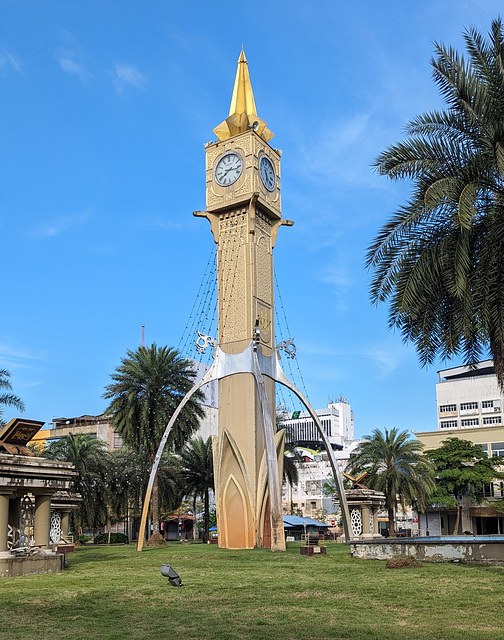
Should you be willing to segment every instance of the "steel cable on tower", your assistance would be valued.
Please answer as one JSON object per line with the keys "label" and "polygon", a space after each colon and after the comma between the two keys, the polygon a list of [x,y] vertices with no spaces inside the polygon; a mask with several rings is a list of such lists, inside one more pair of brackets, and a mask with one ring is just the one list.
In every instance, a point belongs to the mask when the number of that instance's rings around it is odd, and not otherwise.
{"label": "steel cable on tower", "polygon": [[193,339],[190,344],[194,358],[201,362],[208,361],[211,357],[211,352],[199,353],[196,348],[196,335],[198,330],[205,335],[212,335],[212,328],[209,319],[209,313],[212,306],[212,301],[216,294],[215,263],[215,252],[213,252],[213,260],[211,266],[207,271],[204,293],[200,301],[196,316],[199,324],[195,323],[190,334]]}
{"label": "steel cable on tower", "polygon": [[210,266],[215,259],[214,257],[215,251],[212,249],[195,299],[192,306],[190,314],[183,332],[178,344],[177,349],[183,354],[188,354],[191,350],[189,346],[192,339],[195,338],[195,328],[196,324],[200,318],[201,312],[201,301],[203,298],[202,294],[208,287]]}
{"label": "steel cable on tower", "polygon": [[[276,272],[274,272],[274,278],[276,289],[280,303],[280,307],[282,311],[285,324],[289,338],[293,338],[292,334],[291,334],[285,310]],[[295,359],[296,363],[296,367],[298,372],[304,394],[306,398],[310,401],[308,392],[306,386],[299,364],[297,356]],[[289,371],[292,378],[295,383],[295,378],[291,363],[291,358],[288,358],[287,361]],[[280,321],[280,317],[278,316],[278,317]]]}

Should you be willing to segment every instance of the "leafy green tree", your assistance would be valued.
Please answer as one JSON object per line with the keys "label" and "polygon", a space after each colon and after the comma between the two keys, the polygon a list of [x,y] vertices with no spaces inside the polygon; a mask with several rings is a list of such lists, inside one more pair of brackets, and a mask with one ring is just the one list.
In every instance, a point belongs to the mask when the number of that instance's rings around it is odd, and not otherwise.
{"label": "leafy green tree", "polygon": [[347,472],[353,475],[365,471],[369,472],[370,478],[366,482],[369,488],[384,492],[389,524],[389,532],[390,536],[395,536],[395,527],[397,495],[403,509],[415,502],[421,510],[425,509],[429,497],[434,487],[433,473],[433,466],[427,457],[423,455],[423,444],[415,439],[411,439],[407,431],[400,432],[396,427],[382,431],[378,429],[373,430],[371,436],[365,436],[365,441],[359,445],[354,456],[350,458],[347,468]]}
{"label": "leafy green tree", "polygon": [[375,165],[379,173],[395,180],[408,180],[412,182],[411,196],[381,229],[368,250],[367,265],[372,271],[371,296],[374,303],[389,301],[389,325],[400,330],[405,340],[415,344],[422,365],[432,364],[437,356],[450,357],[462,354],[467,364],[475,364],[489,347],[501,388],[504,384],[504,41],[502,21],[498,19],[492,22],[488,39],[473,28],[464,32],[467,55],[463,57],[452,48],[435,44],[436,55],[432,61],[433,77],[446,104],[446,110],[427,112],[407,123],[405,140],[388,148],[377,159]]}
{"label": "leafy green tree", "polygon": [[[126,518],[131,515],[139,516],[148,481],[150,470],[150,464],[144,451],[136,452],[126,445],[108,454],[104,461],[103,470],[106,492],[105,497],[107,509],[107,524],[110,535],[110,525],[112,518],[119,520]],[[180,464],[175,457],[165,453],[158,468],[159,504],[160,511],[171,514],[179,505],[183,495],[180,474]]]}
{"label": "leafy green tree", "polygon": [[180,454],[180,459],[182,470],[182,479],[185,494],[202,497],[204,504],[204,526],[203,541],[207,542],[209,538],[210,514],[210,491],[214,489],[214,476],[212,442],[211,436],[205,441],[200,436],[191,440],[189,444],[184,447]]}
{"label": "leafy green tree", "polygon": [[462,505],[459,499],[463,496],[468,496],[480,503],[483,498],[484,487],[492,482],[495,478],[504,477],[497,468],[504,462],[500,456],[489,458],[480,446],[469,441],[450,436],[439,448],[427,451],[427,456],[434,462],[436,486],[430,500],[431,505],[457,508],[457,514],[452,535],[458,534]]}
{"label": "leafy green tree", "polygon": [[[159,445],[168,422],[185,395],[193,387],[195,375],[190,362],[182,357],[177,350],[152,344],[149,348],[142,346],[134,351],[129,350],[111,377],[113,382],[105,387],[104,398],[111,400],[107,413],[111,415],[112,426],[122,437],[124,442],[137,452],[145,452],[151,468]],[[180,450],[197,428],[204,413],[200,403],[204,395],[198,390],[185,406],[171,431],[167,444],[169,450]],[[159,492],[158,477],[156,477],[152,492],[152,509],[153,533],[159,535]]]}
{"label": "leafy green tree", "polygon": [[3,410],[2,406],[6,406],[13,407],[22,412],[25,410],[24,402],[17,396],[12,393],[12,386],[9,379],[10,377],[10,372],[5,369],[0,369],[0,426],[4,426],[6,424],[3,418]]}
{"label": "leafy green tree", "polygon": [[49,443],[44,453],[44,457],[51,459],[71,462],[75,468],[77,475],[74,481],[75,491],[81,495],[82,499],[78,512],[73,512],[72,516],[74,527],[80,526],[99,527],[106,523],[107,517],[108,490],[106,484],[106,472],[108,461],[108,454],[105,443],[97,438],[92,434],[77,433],[64,436],[57,440]]}

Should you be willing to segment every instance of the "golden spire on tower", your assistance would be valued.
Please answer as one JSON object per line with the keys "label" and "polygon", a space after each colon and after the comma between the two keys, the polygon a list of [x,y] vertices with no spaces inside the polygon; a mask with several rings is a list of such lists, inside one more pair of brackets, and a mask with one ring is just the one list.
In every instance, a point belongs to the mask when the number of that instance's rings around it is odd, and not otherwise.
{"label": "golden spire on tower", "polygon": [[267,123],[258,117],[249,73],[247,60],[243,48],[242,49],[238,63],[230,109],[228,118],[227,118],[213,130],[217,137],[222,141],[243,132],[252,129],[267,143],[274,135],[267,127]]}

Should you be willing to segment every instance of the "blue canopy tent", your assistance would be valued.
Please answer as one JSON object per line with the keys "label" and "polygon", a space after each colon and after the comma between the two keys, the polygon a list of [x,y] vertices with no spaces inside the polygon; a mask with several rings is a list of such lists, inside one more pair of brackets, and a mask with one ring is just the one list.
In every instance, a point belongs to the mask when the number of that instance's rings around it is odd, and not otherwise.
{"label": "blue canopy tent", "polygon": [[312,518],[292,515],[283,516],[284,526],[286,535],[294,537],[297,540],[301,540],[305,533],[312,536],[327,535],[330,525],[317,521]]}
{"label": "blue canopy tent", "polygon": [[[330,525],[313,519],[312,518],[292,515],[283,516],[283,519],[285,534],[293,537],[297,540],[301,540],[304,534],[306,533],[313,536],[323,535],[327,536]],[[210,534],[211,533],[217,534],[217,526],[214,526],[209,529]]]}

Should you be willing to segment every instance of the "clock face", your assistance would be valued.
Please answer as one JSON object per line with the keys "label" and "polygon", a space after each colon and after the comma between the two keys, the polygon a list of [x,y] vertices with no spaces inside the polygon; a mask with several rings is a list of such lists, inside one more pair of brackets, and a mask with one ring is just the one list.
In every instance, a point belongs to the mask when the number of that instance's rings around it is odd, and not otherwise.
{"label": "clock face", "polygon": [[214,172],[216,182],[221,186],[228,186],[237,181],[243,171],[243,161],[241,156],[235,152],[229,152],[222,156],[216,164]]}
{"label": "clock face", "polygon": [[266,156],[262,155],[259,162],[259,168],[261,179],[263,183],[267,190],[271,192],[275,190],[276,184],[276,179],[275,170],[273,165],[270,159]]}

